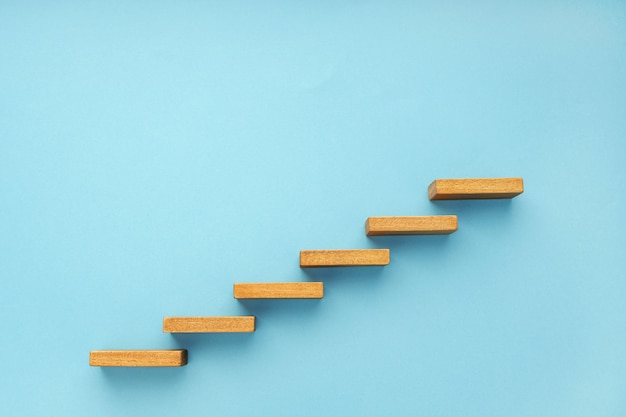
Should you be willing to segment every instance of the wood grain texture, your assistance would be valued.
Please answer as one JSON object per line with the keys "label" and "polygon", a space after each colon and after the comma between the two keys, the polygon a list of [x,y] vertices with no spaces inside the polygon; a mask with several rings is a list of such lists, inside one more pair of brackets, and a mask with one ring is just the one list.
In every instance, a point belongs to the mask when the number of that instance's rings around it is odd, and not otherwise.
{"label": "wood grain texture", "polygon": [[300,268],[321,267],[359,266],[382,266],[390,264],[390,256],[389,249],[362,249],[358,250],[304,250],[300,252]]}
{"label": "wood grain texture", "polygon": [[468,179],[436,179],[428,186],[428,193],[429,199],[434,200],[467,199],[497,199],[512,198],[524,192],[523,178],[470,178]]}
{"label": "wood grain texture", "polygon": [[204,317],[165,317],[163,320],[163,331],[169,333],[217,333],[240,332],[255,332],[255,316],[206,316]]}
{"label": "wood grain texture", "polygon": [[111,367],[179,367],[187,364],[188,357],[187,350],[112,350],[90,351],[90,366]]}
{"label": "wood grain texture", "polygon": [[234,298],[239,299],[316,299],[323,298],[324,292],[323,282],[282,282],[278,283],[234,283]]}
{"label": "wood grain texture", "polygon": [[367,236],[396,235],[429,235],[448,234],[452,233],[458,229],[458,220],[456,215],[444,215],[440,216],[404,216],[382,217],[371,217],[367,219],[365,226]]}

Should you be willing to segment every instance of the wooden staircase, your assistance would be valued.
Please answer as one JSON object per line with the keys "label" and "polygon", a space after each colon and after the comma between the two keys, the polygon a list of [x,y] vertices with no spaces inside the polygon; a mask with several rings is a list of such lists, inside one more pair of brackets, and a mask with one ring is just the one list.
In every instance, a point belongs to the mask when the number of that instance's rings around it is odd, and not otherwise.
{"label": "wooden staircase", "polygon": [[[472,178],[470,179],[438,179],[432,182],[428,188],[428,196],[430,200],[473,199],[493,199],[512,198],[523,193],[523,178]],[[399,235],[430,235],[449,234],[458,230],[458,220],[456,215],[432,216],[372,217],[367,219],[365,226],[366,236]],[[172,350],[107,350],[91,351],[89,365],[101,367],[178,367],[187,365],[187,349],[174,349]],[[351,267],[384,266],[390,264],[390,249],[351,249],[349,250],[301,250],[300,255],[300,268],[333,267]],[[167,333],[210,333],[255,332],[255,316],[206,316],[204,317],[164,317],[163,322],[163,331]],[[279,282],[277,283],[234,283],[234,299],[319,299],[324,297],[324,282]]]}

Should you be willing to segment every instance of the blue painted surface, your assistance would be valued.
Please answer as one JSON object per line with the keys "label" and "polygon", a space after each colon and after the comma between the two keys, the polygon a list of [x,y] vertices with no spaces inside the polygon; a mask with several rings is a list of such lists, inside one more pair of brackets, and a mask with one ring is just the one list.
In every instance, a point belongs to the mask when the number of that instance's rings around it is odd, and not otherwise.
{"label": "blue painted surface", "polygon": [[[0,411],[3,416],[62,415],[66,416],[189,415],[242,416],[626,416],[626,221],[626,4],[608,1],[420,4],[416,2],[214,2],[180,1],[133,2],[1,1],[0,16],[0,313],[4,323],[0,354]],[[527,192],[511,201],[429,202],[425,187],[436,177],[523,176]],[[365,238],[363,223],[369,215],[459,214],[459,232],[443,237]],[[189,348],[190,365],[179,369],[102,369],[87,366],[90,349]],[[381,268],[302,271],[298,266],[299,249],[391,248],[391,265]],[[256,314],[259,328],[255,334],[176,336],[161,333],[162,316]],[[234,301],[233,281],[325,280],[327,297],[319,301]]]}

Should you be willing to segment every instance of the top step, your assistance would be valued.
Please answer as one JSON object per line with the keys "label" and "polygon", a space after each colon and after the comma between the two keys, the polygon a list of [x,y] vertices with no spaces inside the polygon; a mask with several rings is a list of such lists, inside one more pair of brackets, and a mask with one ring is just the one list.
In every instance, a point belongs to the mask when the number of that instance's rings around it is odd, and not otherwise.
{"label": "top step", "polygon": [[428,186],[428,195],[430,200],[480,199],[501,199],[512,198],[524,192],[523,178],[469,178],[467,179],[436,179]]}

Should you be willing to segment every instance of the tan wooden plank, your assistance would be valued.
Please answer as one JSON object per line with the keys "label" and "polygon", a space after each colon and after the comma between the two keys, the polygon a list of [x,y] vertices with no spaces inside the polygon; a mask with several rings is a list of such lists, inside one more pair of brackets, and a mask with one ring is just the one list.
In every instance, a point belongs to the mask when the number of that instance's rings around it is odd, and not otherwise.
{"label": "tan wooden plank", "polygon": [[255,332],[255,316],[206,316],[204,317],[165,317],[163,320],[163,331],[169,333],[215,333],[238,332]]}
{"label": "tan wooden plank", "polygon": [[389,249],[361,249],[357,250],[304,250],[300,252],[300,268],[319,267],[357,266],[382,266],[390,264],[390,258]]}
{"label": "tan wooden plank", "polygon": [[324,292],[323,282],[282,282],[278,283],[234,283],[234,297],[237,299],[306,299],[311,298],[316,299],[323,298]]}
{"label": "tan wooden plank", "polygon": [[428,186],[428,193],[429,199],[434,200],[467,199],[495,199],[512,198],[524,192],[523,182],[523,178],[469,178],[467,179],[436,179]]}
{"label": "tan wooden plank", "polygon": [[104,367],[179,367],[187,364],[188,357],[187,350],[184,349],[180,350],[112,350],[90,351],[90,365]]}
{"label": "tan wooden plank", "polygon": [[365,226],[367,236],[396,235],[429,235],[448,234],[452,233],[458,229],[458,220],[456,215],[442,215],[438,216],[402,216],[380,217],[371,217],[367,219]]}

